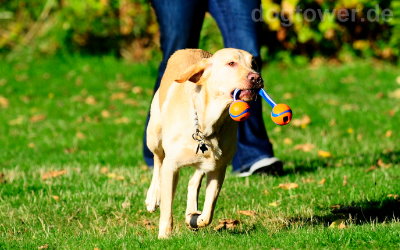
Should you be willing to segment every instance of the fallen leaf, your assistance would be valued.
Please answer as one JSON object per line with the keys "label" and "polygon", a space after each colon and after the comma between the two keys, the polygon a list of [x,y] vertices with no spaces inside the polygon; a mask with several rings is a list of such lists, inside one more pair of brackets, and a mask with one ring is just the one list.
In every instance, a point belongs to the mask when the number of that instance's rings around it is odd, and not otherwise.
{"label": "fallen leaf", "polygon": [[286,190],[289,190],[294,189],[299,187],[300,186],[296,183],[282,183],[278,185],[278,189],[279,188]]}
{"label": "fallen leaf", "polygon": [[226,229],[231,230],[235,228],[236,226],[240,224],[239,220],[231,219],[221,219],[223,220],[219,220],[218,225],[215,227],[214,228],[215,231],[218,231],[222,229]]}
{"label": "fallen leaf", "polygon": [[294,147],[295,150],[299,150],[305,152],[309,152],[316,147],[315,146],[315,145],[307,143],[308,144],[299,144]]}
{"label": "fallen leaf", "polygon": [[31,143],[28,144],[28,147],[31,148],[35,148],[35,144],[31,142]]}
{"label": "fallen leaf", "polygon": [[284,93],[283,98],[283,99],[287,100],[292,99],[294,95],[292,94],[294,93]]}
{"label": "fallen leaf", "polygon": [[346,186],[348,184],[348,180],[347,176],[343,176],[343,186]]}
{"label": "fallen leaf", "polygon": [[122,92],[117,92],[119,93],[113,93],[110,98],[112,100],[121,100],[126,98],[126,93]]}
{"label": "fallen leaf", "polygon": [[323,158],[331,158],[332,156],[332,154],[331,153],[327,151],[319,150],[318,152],[318,156],[322,157]]}
{"label": "fallen leaf", "polygon": [[132,106],[137,106],[138,104],[138,102],[136,100],[128,98],[129,99],[125,99],[123,102],[124,104]]}
{"label": "fallen leaf", "polygon": [[334,205],[329,208],[336,210],[334,209],[340,209],[341,205],[337,204],[338,205]]}
{"label": "fallen leaf", "polygon": [[66,148],[64,149],[64,153],[69,154],[71,154],[77,152],[78,149],[74,147],[70,148]]}
{"label": "fallen leaf", "polygon": [[325,184],[326,180],[326,178],[321,179],[318,183],[318,184],[323,185]]}
{"label": "fallen leaf", "polygon": [[366,173],[367,171],[367,173],[375,170],[378,168],[376,166],[372,166],[365,170]]}
{"label": "fallen leaf", "polygon": [[103,174],[104,174],[108,173],[109,169],[107,167],[103,167],[100,169],[100,173]]}
{"label": "fallen leaf", "polygon": [[83,139],[87,137],[82,133],[83,132],[78,131],[76,134],[76,137],[79,139]]}
{"label": "fallen leaf", "polygon": [[396,113],[398,111],[396,110],[392,110],[394,109],[390,110],[387,112],[389,116],[393,117]]}
{"label": "fallen leaf", "polygon": [[53,195],[52,198],[53,199],[56,201],[59,201],[60,197],[56,195]]}
{"label": "fallen leaf", "polygon": [[380,92],[378,93],[374,96],[378,99],[380,99],[384,98],[385,94],[384,96],[384,93]]}
{"label": "fallen leaf", "polygon": [[6,183],[5,176],[5,174],[1,172],[0,173],[0,184]]}
{"label": "fallen leaf", "polygon": [[400,99],[400,88],[398,89],[397,89],[394,91],[390,93],[389,92],[389,97],[396,99]]}
{"label": "fallen leaf", "polygon": [[8,99],[2,96],[0,96],[0,108],[8,108],[9,104],[9,103]]}
{"label": "fallen leaf", "polygon": [[283,142],[285,143],[283,144],[290,145],[293,143],[292,139],[288,138],[285,138]]}
{"label": "fallen leaf", "polygon": [[391,167],[393,165],[385,163],[384,163],[382,159],[378,159],[377,164],[379,167],[384,168],[386,169]]}
{"label": "fallen leaf", "polygon": [[392,198],[396,200],[400,198],[400,196],[396,194],[391,194],[387,195],[388,198]]}
{"label": "fallen leaf", "polygon": [[111,115],[109,111],[107,110],[102,110],[101,112],[101,116],[104,118],[109,118]]}
{"label": "fallen leaf", "polygon": [[339,219],[335,221],[330,224],[329,228],[335,228],[342,229],[346,228],[345,221],[344,219]]}
{"label": "fallen leaf", "polygon": [[392,130],[388,130],[387,132],[386,130],[385,137],[389,137],[387,138],[391,137],[393,133]]}
{"label": "fallen leaf", "polygon": [[333,99],[329,99],[328,98],[327,103],[333,106],[338,106],[340,104],[339,101]]}
{"label": "fallen leaf", "polygon": [[85,103],[89,105],[94,105],[98,102],[96,100],[93,96],[89,96],[85,99]]}
{"label": "fallen leaf", "polygon": [[34,123],[45,120],[46,119],[46,115],[42,114],[36,114],[38,115],[34,115],[31,117],[30,117],[29,121],[30,119],[30,122]]}
{"label": "fallen leaf", "polygon": [[275,201],[268,204],[268,205],[272,207],[278,207],[280,205],[280,201]]}
{"label": "fallen leaf", "polygon": [[304,115],[302,118],[298,119],[296,119],[292,120],[291,124],[296,127],[299,127],[304,128],[311,123],[311,120],[309,116],[308,115]]}
{"label": "fallen leaf", "polygon": [[117,124],[128,124],[130,122],[129,118],[125,117],[120,117],[122,118],[118,118],[114,120],[114,123]]}
{"label": "fallen leaf", "polygon": [[56,170],[58,171],[53,171],[47,172],[42,175],[42,180],[44,180],[57,177],[67,174],[67,170]]}
{"label": "fallen leaf", "polygon": [[115,173],[108,173],[107,176],[108,178],[120,181],[125,179],[125,177],[120,175],[118,175]]}
{"label": "fallen leaf", "polygon": [[39,246],[38,249],[47,249],[49,247],[48,244],[44,244],[46,245]]}
{"label": "fallen leaf", "polygon": [[131,84],[127,82],[123,81],[119,81],[117,84],[118,88],[119,88],[126,91],[130,89],[131,89]]}
{"label": "fallen leaf", "polygon": [[155,224],[150,221],[151,220],[144,219],[142,222],[143,226],[147,229],[154,229],[156,228]]}
{"label": "fallen leaf", "polygon": [[304,183],[310,183],[314,182],[314,179],[310,178],[303,178],[302,181]]}
{"label": "fallen leaf", "polygon": [[238,213],[243,215],[250,216],[255,216],[256,214],[256,212],[251,210],[241,210],[239,211],[238,212]]}
{"label": "fallen leaf", "polygon": [[131,203],[127,200],[125,201],[121,204],[121,205],[123,209],[126,209],[130,207],[131,205]]}
{"label": "fallen leaf", "polygon": [[329,126],[331,127],[336,126],[336,121],[337,120],[333,119],[331,121],[330,119]]}
{"label": "fallen leaf", "polygon": [[143,89],[140,87],[136,86],[132,88],[132,92],[135,94],[139,94],[143,92]]}

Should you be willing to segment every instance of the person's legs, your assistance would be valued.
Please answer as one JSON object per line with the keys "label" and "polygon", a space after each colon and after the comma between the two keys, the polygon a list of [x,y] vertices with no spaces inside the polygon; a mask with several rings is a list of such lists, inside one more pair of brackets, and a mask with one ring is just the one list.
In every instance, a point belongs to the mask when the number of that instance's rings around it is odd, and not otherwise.
{"label": "person's legs", "polygon": [[[236,48],[245,50],[256,56],[261,67],[260,53],[259,32],[259,23],[252,20],[252,13],[255,8],[260,8],[260,0],[209,0],[209,10],[216,21],[223,35],[225,47]],[[258,100],[251,103],[251,110],[252,114],[248,120],[239,124],[237,152],[234,157],[233,162],[233,171],[238,172],[248,169],[255,163],[263,159],[273,157],[273,149],[268,137],[266,131],[262,116],[262,112],[261,97]]]}
{"label": "person's legs", "polygon": [[[163,58],[159,68],[159,72],[154,89],[154,93],[158,88],[169,58],[176,50],[188,48],[197,48],[199,40],[201,28],[204,18],[205,12],[207,8],[207,4],[200,0],[192,0],[188,1],[184,0],[152,0],[151,2],[156,14],[160,29],[160,39],[161,49],[163,53]],[[153,155],[147,147],[146,136],[146,131],[149,118],[148,114],[146,122],[143,141],[143,152],[145,161],[148,166],[153,166]]]}

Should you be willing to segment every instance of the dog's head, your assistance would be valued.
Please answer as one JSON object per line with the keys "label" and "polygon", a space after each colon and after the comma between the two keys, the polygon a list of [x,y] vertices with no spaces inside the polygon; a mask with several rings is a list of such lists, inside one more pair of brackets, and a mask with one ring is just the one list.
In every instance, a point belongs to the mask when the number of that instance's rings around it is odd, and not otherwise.
{"label": "dog's head", "polygon": [[255,62],[255,58],[249,53],[243,50],[228,48],[217,51],[212,57],[204,59],[188,68],[184,73],[182,73],[176,81],[182,83],[188,81],[204,86],[211,95],[212,98],[216,97],[220,97],[232,100],[233,91],[237,88],[242,90],[240,93],[239,99],[246,101],[250,101],[255,99],[260,88],[263,88],[263,80],[258,72],[257,66]]}

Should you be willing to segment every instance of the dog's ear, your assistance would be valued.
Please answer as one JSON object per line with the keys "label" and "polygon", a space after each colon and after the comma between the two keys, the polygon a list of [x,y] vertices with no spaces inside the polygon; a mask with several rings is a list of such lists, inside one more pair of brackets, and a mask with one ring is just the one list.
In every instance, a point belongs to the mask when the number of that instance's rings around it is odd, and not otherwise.
{"label": "dog's ear", "polygon": [[209,65],[209,61],[207,59],[203,59],[199,62],[191,66],[178,77],[175,81],[179,83],[184,83],[182,82],[190,81],[199,85],[201,85],[203,77],[204,72]]}

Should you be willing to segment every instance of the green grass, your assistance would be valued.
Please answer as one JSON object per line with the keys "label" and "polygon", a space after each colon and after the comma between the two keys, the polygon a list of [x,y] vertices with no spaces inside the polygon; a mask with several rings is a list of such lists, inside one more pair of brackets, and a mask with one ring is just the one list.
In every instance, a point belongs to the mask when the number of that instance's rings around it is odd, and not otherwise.
{"label": "green grass", "polygon": [[[312,122],[304,127],[289,126],[280,128],[274,125],[268,117],[270,108],[265,106],[265,121],[277,156],[285,161],[285,173],[282,177],[256,176],[240,179],[228,173],[216,208],[214,221],[210,227],[192,233],[184,224],[186,188],[191,169],[183,169],[174,206],[175,223],[174,236],[169,240],[157,241],[158,212],[150,214],[145,211],[144,200],[152,173],[144,167],[141,155],[141,141],[145,119],[157,70],[156,63],[143,65],[120,62],[113,58],[60,57],[27,62],[22,59],[17,63],[0,62],[0,95],[7,99],[0,111],[0,248],[35,248],[46,245],[50,248],[81,249],[140,248],[231,249],[286,248],[400,248],[400,199],[392,196],[400,194],[399,100],[391,98],[389,94],[400,87],[396,82],[400,70],[392,65],[371,61],[357,62],[340,66],[325,65],[315,68],[294,68],[271,65],[263,70],[267,90],[277,101],[287,103],[293,108],[295,119],[308,115]],[[218,222],[222,218],[238,219],[241,223],[233,230],[213,231]],[[42,180],[43,173],[55,170],[67,170],[66,174],[46,180]],[[345,229],[328,227],[336,219],[345,219]],[[312,143],[315,147],[308,152],[294,149],[296,145]],[[299,188],[288,190],[278,188],[280,183],[297,183]],[[258,215],[251,217],[239,214],[238,210],[254,210]],[[333,157],[325,158],[318,156],[319,149],[330,152]]]}

